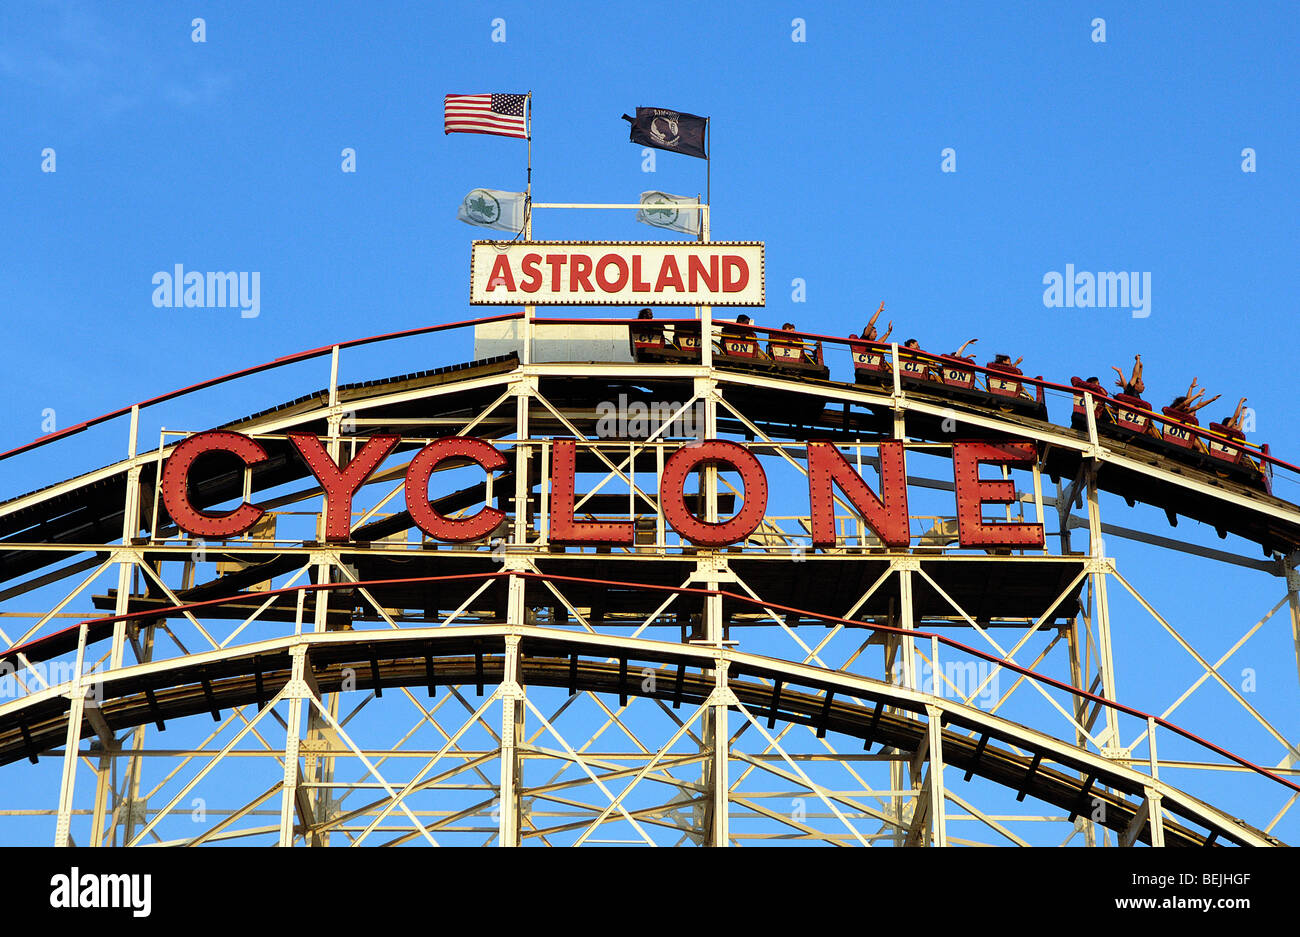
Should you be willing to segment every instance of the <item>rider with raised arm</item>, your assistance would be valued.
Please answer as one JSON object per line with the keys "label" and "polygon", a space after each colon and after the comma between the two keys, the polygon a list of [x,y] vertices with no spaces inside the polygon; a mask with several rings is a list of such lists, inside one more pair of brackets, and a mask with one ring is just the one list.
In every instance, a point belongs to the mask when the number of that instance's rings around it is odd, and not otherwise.
{"label": "rider with raised arm", "polygon": [[968,347],[978,342],[978,338],[972,338],[963,343],[957,350],[951,353],[948,357],[960,359],[969,363],[973,364],[974,360],[973,356],[966,356],[965,352]]}
{"label": "rider with raised arm", "polygon": [[1241,431],[1242,415],[1248,398],[1243,397],[1240,400],[1232,416],[1224,420],[1223,425],[1227,428]]}
{"label": "rider with raised arm", "polygon": [[1236,440],[1245,441],[1245,435],[1241,427],[1242,418],[1247,398],[1243,397],[1239,402],[1233,414],[1225,419],[1220,423],[1210,423],[1210,429]]}
{"label": "rider with raised arm", "polygon": [[1116,384],[1121,390],[1121,395],[1129,397],[1131,401],[1149,410],[1149,405],[1140,395],[1146,390],[1143,378],[1143,365],[1140,354],[1135,354],[1135,359],[1131,377],[1126,377],[1124,372],[1119,367],[1111,366],[1113,370],[1120,376]]}
{"label": "rider with raised arm", "polygon": [[987,362],[986,367],[990,369],[1002,371],[1020,376],[1022,373],[1018,366],[1023,359],[1023,355],[1012,362],[1009,355],[1001,354],[997,354],[992,362]]}
{"label": "rider with raised arm", "polygon": [[1196,415],[1198,411],[1221,397],[1218,393],[1213,397],[1203,401],[1197,402],[1204,393],[1204,388],[1198,389],[1197,384],[1198,378],[1194,377],[1188,389],[1187,394],[1176,397],[1170,405],[1164,409],[1166,414],[1185,423],[1200,425]]}
{"label": "rider with raised arm", "polygon": [[887,329],[883,335],[878,336],[877,332],[876,321],[883,310],[886,303],[882,302],[877,310],[871,318],[861,334],[861,338],[866,341],[877,342],[882,344],[886,343],[892,331],[892,319],[889,323]]}

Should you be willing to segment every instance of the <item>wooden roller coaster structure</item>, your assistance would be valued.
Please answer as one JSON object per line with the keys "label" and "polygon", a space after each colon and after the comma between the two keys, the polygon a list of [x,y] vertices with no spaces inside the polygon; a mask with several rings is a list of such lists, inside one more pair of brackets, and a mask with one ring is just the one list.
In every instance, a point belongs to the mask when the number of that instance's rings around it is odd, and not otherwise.
{"label": "wooden roller coaster structure", "polygon": [[[1236,435],[1144,410],[1077,379],[1068,385],[916,349],[714,320],[544,319],[528,311],[313,348],[124,408],[0,454],[0,464],[57,474],[61,447],[97,425],[126,424],[127,456],[26,493],[0,492],[0,660],[10,693],[0,699],[0,757],[9,803],[0,803],[0,841],[91,845],[473,843],[506,845],[818,843],[897,846],[1064,841],[1092,845],[1278,845],[1297,834],[1295,744],[1119,572],[1102,536],[1126,538],[1283,579],[1282,597],[1300,653],[1300,508],[1273,492],[1300,470]],[[1268,743],[1239,746],[1169,717],[1131,705],[1118,692],[1108,589],[1119,585],[1177,641],[1225,693]],[[809,448],[827,443],[864,479],[885,471],[882,445],[899,445],[908,485],[927,493],[1006,484],[998,525],[1056,526],[1050,543],[971,545],[950,515],[909,513],[901,539],[882,536],[846,487],[818,507],[790,494],[808,481]],[[157,447],[141,447],[148,420],[171,402],[322,357],[330,362],[327,387],[217,427],[159,428]],[[734,485],[726,459],[699,463],[675,512],[657,485],[675,451],[725,440],[764,464],[771,495],[743,537],[711,544],[694,535],[757,498],[751,484]],[[260,515],[239,533],[203,538],[189,529],[163,491],[169,458],[184,441],[211,429],[250,440],[264,457],[249,465],[217,454],[192,460],[178,484],[200,514],[218,518],[255,502]],[[435,368],[351,383],[339,381],[345,351],[377,344],[396,357],[428,336],[443,353],[481,327],[508,328],[513,347]],[[1258,544],[1263,560],[1101,522],[1103,492]],[[425,468],[441,481],[426,512],[403,485],[416,455],[443,439],[479,440],[499,456],[486,472],[459,455]],[[341,469],[377,437],[396,437],[354,491],[338,537],[318,457]],[[964,440],[1023,447],[1028,459],[995,479],[963,478],[954,453]],[[626,353],[556,361],[545,342],[595,328],[626,336]],[[477,515],[493,521],[469,540],[430,537],[421,516],[458,521]],[[614,399],[670,404],[642,408],[611,435],[600,422]],[[626,543],[561,535],[557,516],[591,530],[626,524]],[[813,536],[818,509],[834,534]],[[306,436],[319,440],[320,456],[304,457]],[[920,474],[951,460],[955,475]]]}

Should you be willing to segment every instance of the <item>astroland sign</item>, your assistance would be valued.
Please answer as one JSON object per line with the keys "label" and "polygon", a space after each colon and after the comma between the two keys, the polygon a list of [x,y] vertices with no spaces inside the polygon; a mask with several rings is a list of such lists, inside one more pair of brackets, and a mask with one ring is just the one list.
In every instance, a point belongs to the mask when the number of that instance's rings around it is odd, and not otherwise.
{"label": "astroland sign", "polygon": [[523,242],[477,241],[472,244],[470,303],[481,305],[605,305],[764,306],[764,245],[760,242]]}

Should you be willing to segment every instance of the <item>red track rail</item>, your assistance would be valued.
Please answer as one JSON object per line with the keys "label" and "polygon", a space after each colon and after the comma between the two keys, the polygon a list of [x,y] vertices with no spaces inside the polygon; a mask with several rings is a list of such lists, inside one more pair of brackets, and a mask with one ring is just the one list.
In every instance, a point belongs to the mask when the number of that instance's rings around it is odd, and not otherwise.
{"label": "red track rail", "polygon": [[[1300,467],[1275,457],[1246,442],[1231,440],[1208,431],[1206,428],[1177,420],[1153,410],[1149,413],[1152,419],[1161,423],[1178,426],[1199,437],[1231,442],[1249,452],[1252,456],[1300,476]],[[846,347],[853,345],[867,345],[887,354],[891,352],[891,344],[865,341],[859,338],[846,338],[757,326],[751,323],[741,327],[771,335],[776,334],[803,339],[840,344]],[[1017,374],[1016,379],[1028,385],[1072,396],[1081,392],[1079,388]],[[945,364],[943,356],[917,349],[909,349],[909,355],[937,365]],[[1006,372],[963,362],[962,369],[1006,378]],[[1125,406],[1108,394],[1100,397],[1102,401],[1118,406]],[[936,383],[936,390],[941,394],[943,385]],[[736,323],[715,318],[715,322]],[[547,320],[557,322],[583,320]]]}
{"label": "red track rail", "polygon": [[[91,427],[127,414],[136,407],[142,409],[239,378],[328,354],[335,348],[343,349],[384,341],[495,322],[524,318],[524,312],[510,313],[364,337],[294,353],[169,392],[110,412],[44,436],[0,454],[1,461],[83,431]],[[888,352],[891,348],[890,343],[866,342],[860,339],[772,328],[749,323],[742,327],[758,332],[846,346],[867,344]],[[644,320],[617,318],[556,318],[534,318],[536,325],[631,325],[648,321],[666,325],[698,323],[698,319],[666,319]],[[1254,457],[1300,477],[1300,467],[1263,452],[1247,443],[1236,442]],[[1074,387],[1021,375],[1017,379],[1031,386],[1073,396],[1078,390]],[[1176,425],[1203,439],[1219,438],[1202,427],[1184,423],[1152,411],[1152,420]],[[925,351],[911,350],[911,355],[938,364],[943,364],[942,357]],[[964,368],[987,374],[1006,376],[1004,372],[972,364],[963,364]],[[715,318],[714,323],[734,325],[735,321]]]}
{"label": "red track rail", "polygon": [[276,358],[263,364],[252,366],[154,397],[110,412],[38,438],[33,441],[0,454],[0,461],[68,436],[79,433],[90,427],[125,415],[137,407],[141,409],[239,378],[329,354],[336,348],[343,349],[388,340],[409,337],[473,325],[523,318],[524,313],[510,313],[495,316],[376,335],[319,347]]}
{"label": "red track rail", "polygon": [[[1083,690],[939,634],[875,624],[790,607],[723,590],[712,590],[693,587],[678,587],[516,571],[402,578],[339,583],[306,584],[256,593],[259,599],[302,592],[451,581],[475,581],[513,576],[540,581],[565,582],[707,597],[719,596],[753,606],[782,611],[841,625],[933,640],[1085,700],[1158,725],[1242,767],[1298,793],[1300,785],[1211,742],[1163,718]],[[45,660],[39,653],[40,646],[62,637],[64,644],[71,633],[87,628],[87,644],[107,638],[105,626],[123,621],[172,617],[176,614],[219,605],[245,597],[240,595],[87,620],[46,636],[0,652],[0,660],[17,664],[20,653],[32,660]],[[89,633],[93,627],[97,636],[92,640]],[[35,657],[27,654],[28,648],[37,652]]]}

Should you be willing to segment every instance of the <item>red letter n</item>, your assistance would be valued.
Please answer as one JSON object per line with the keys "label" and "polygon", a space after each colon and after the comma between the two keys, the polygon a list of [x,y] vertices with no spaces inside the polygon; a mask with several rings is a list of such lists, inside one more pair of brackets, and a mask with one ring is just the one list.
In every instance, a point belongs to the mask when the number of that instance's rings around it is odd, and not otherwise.
{"label": "red letter n", "polygon": [[905,459],[903,441],[890,440],[881,443],[879,447],[882,498],[877,496],[833,444],[826,441],[810,441],[808,445],[808,469],[812,540],[814,547],[833,547],[836,543],[834,489],[837,484],[868,526],[887,546],[906,548],[910,542]]}

